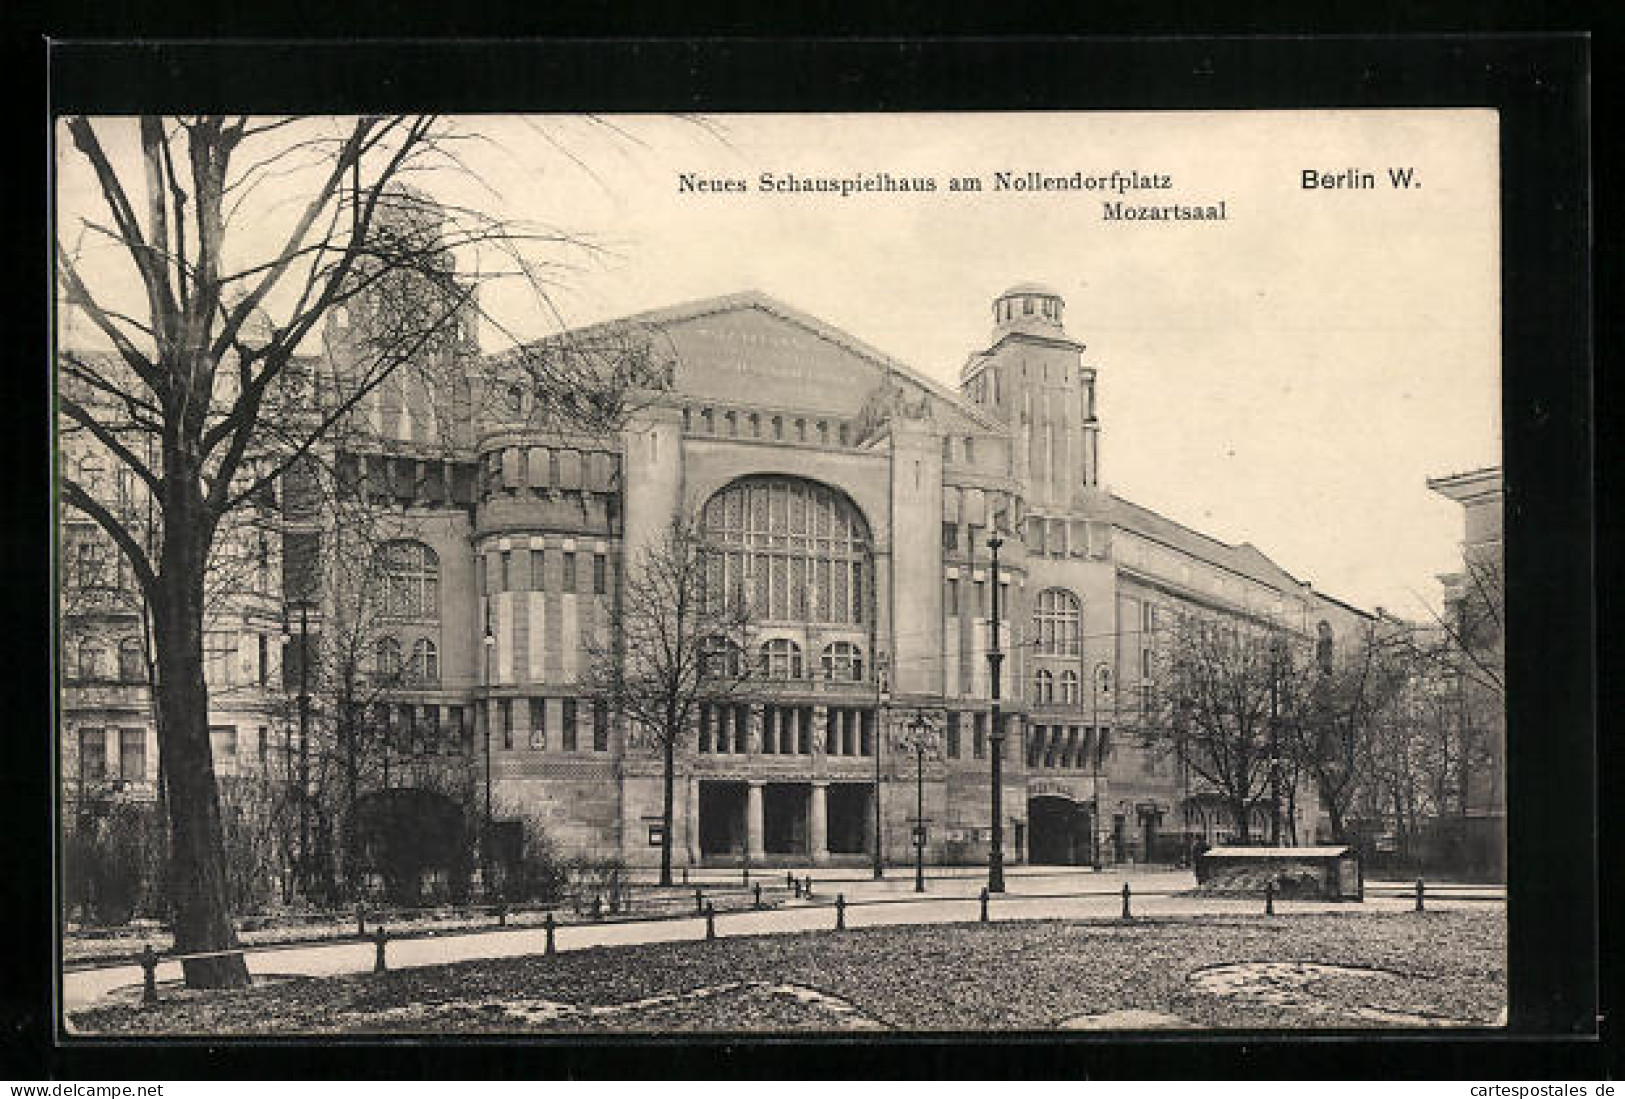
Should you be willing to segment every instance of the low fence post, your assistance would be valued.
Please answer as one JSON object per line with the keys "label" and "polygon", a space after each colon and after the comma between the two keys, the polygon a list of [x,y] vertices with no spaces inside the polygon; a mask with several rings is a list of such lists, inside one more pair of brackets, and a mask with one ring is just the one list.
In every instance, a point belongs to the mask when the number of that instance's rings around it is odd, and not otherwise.
{"label": "low fence post", "polygon": [[357,936],[363,938],[367,936],[364,902],[358,902],[356,907],[357,931]]}
{"label": "low fence post", "polygon": [[1122,889],[1122,919],[1126,921],[1132,920],[1131,905],[1131,889],[1129,883],[1125,882]]}
{"label": "low fence post", "polygon": [[591,918],[596,921],[601,921],[604,915],[603,910],[603,901],[602,894],[594,892],[591,910]]}
{"label": "low fence post", "polygon": [[760,910],[763,906],[762,897],[762,887],[759,881],[754,886],[754,907]]}
{"label": "low fence post", "polygon": [[556,925],[553,913],[550,909],[546,914],[544,922],[545,936],[545,955],[552,956],[556,954],[555,931]]}
{"label": "low fence post", "polygon": [[686,887],[689,883],[689,870],[686,866],[682,868],[681,874],[682,872],[681,883]]}
{"label": "low fence post", "polygon": [[145,943],[139,960],[143,970],[143,988],[141,1001],[143,1005],[154,1005],[158,1003],[155,973],[158,957],[150,943]]}
{"label": "low fence post", "polygon": [[1416,881],[1415,886],[1415,911],[1422,912],[1426,909],[1424,899],[1425,888],[1424,879],[1419,877]]}
{"label": "low fence post", "polygon": [[989,892],[986,886],[981,889],[979,898],[980,904],[980,922],[985,923],[989,922]]}
{"label": "low fence post", "polygon": [[794,877],[793,872],[786,871],[786,884],[787,888],[794,888],[797,896],[799,896],[799,890],[797,881]]}
{"label": "low fence post", "polygon": [[706,929],[706,938],[708,941],[717,939],[715,928],[715,910],[714,903],[708,902],[705,907]]}
{"label": "low fence post", "polygon": [[1265,915],[1274,915],[1274,894],[1275,892],[1273,879],[1266,882],[1265,891]]}
{"label": "low fence post", "polygon": [[505,928],[507,925],[507,909],[505,905],[499,904],[497,908],[498,925]]}
{"label": "low fence post", "polygon": [[844,894],[838,893],[836,900],[836,930],[846,930],[845,915],[846,903],[844,899]]}
{"label": "low fence post", "polygon": [[380,925],[376,929],[373,935],[373,939],[375,946],[375,958],[374,973],[383,973],[387,971],[386,962],[386,946],[389,936],[384,926]]}
{"label": "low fence post", "polygon": [[702,890],[697,887],[694,892],[696,911],[696,915],[702,915],[705,910],[705,903]]}
{"label": "low fence post", "polygon": [[750,885],[750,871],[748,865],[742,868],[742,884],[747,887]]}
{"label": "low fence post", "polygon": [[807,875],[805,879],[803,892],[804,898],[810,900],[813,896],[813,882],[811,876]]}

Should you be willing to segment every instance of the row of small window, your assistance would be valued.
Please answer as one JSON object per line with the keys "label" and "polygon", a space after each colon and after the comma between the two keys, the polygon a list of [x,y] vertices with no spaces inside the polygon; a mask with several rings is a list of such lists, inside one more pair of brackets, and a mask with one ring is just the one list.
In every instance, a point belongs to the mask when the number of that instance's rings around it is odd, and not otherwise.
{"label": "row of small window", "polygon": [[[541,591],[550,590],[547,579],[545,550],[532,549],[523,551],[529,559],[527,568],[516,561],[514,550],[503,550],[498,554],[496,570],[488,570],[485,554],[476,557],[476,590],[490,594],[498,592],[522,590]],[[571,551],[562,551],[558,590],[567,593],[579,593],[578,553]],[[609,589],[609,562],[606,554],[593,552],[591,560],[591,593],[601,595],[607,594]]]}
{"label": "row of small window", "polygon": [[[99,640],[88,638],[81,641],[78,650],[77,669],[79,678],[83,680],[109,680],[114,674],[107,646]],[[145,682],[147,678],[145,653],[141,638],[129,637],[120,641],[117,648],[117,679],[122,682]]]}
{"label": "row of small window", "polygon": [[973,712],[967,715],[958,711],[948,711],[944,741],[944,750],[948,759],[962,759],[964,747],[964,728],[967,723],[970,727],[969,746],[971,758],[978,760],[986,759],[988,755],[989,731],[989,715],[984,712]]}
{"label": "row of small window", "polygon": [[440,674],[437,645],[432,639],[420,638],[413,642],[409,660],[403,657],[403,647],[400,641],[392,636],[378,639],[375,648],[375,672],[379,683],[401,683],[432,684],[438,682]]}
{"label": "row of small window", "polygon": [[684,413],[684,431],[731,437],[767,438],[777,441],[816,442],[820,445],[831,445],[832,439],[840,446],[851,446],[852,432],[848,422],[836,422],[833,434],[828,420],[809,421],[804,418],[789,419],[780,415],[764,416],[756,412],[742,413],[731,411],[717,412],[709,407],[697,410],[685,408]]}
{"label": "row of small window", "polygon": [[1103,727],[1097,731],[1092,727],[1049,725],[1038,724],[1030,727],[1027,738],[1027,765],[1030,770],[1043,769],[1087,769],[1098,771],[1113,756],[1110,729]]}
{"label": "row of small window", "polygon": [[[570,752],[581,750],[581,710],[590,710],[591,750],[595,752],[609,751],[610,714],[607,702],[601,699],[581,700],[574,698],[564,698],[560,700],[559,751]],[[531,750],[545,751],[549,749],[550,732],[547,720],[547,698],[537,696],[526,699],[529,718],[526,742]],[[515,749],[517,735],[513,699],[497,699],[494,732],[503,750]],[[477,712],[482,719],[485,713],[484,701],[476,703]]]}
{"label": "row of small window", "polygon": [[[765,679],[796,680],[807,678],[801,647],[790,639],[778,638],[763,643],[757,653],[757,674]],[[860,682],[864,676],[864,660],[861,648],[852,642],[836,641],[823,648],[820,664],[823,680]],[[739,677],[743,671],[743,652],[737,644],[721,639],[713,639],[706,647],[706,662],[712,674]]]}
{"label": "row of small window", "polygon": [[[984,618],[990,615],[989,596],[986,580],[978,579],[965,583],[955,576],[945,580],[944,613],[950,617],[956,617],[968,611],[972,617]],[[1007,581],[999,585],[999,599],[1002,617],[1010,608],[1010,586]],[[969,600],[962,602],[962,588],[969,588]]]}
{"label": "row of small window", "polygon": [[[812,755],[814,740],[814,707],[765,705],[761,707],[759,750],[763,755]],[[749,734],[751,705],[741,704],[704,704],[701,708],[697,747],[701,754],[747,754],[751,749]],[[829,707],[826,712],[824,752],[831,757],[871,757],[875,749],[875,716],[873,710],[851,707]]]}
{"label": "row of small window", "polygon": [[116,738],[118,757],[110,771],[109,765],[107,728],[80,728],[78,735],[79,773],[82,782],[96,782],[114,779],[136,782],[145,781],[147,774],[147,731],[140,728],[118,728]]}

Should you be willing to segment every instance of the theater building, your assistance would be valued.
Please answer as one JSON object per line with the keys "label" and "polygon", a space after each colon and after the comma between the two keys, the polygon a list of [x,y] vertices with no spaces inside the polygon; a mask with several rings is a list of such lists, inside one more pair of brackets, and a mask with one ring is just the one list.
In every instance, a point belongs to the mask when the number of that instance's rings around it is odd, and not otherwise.
{"label": "theater building", "polygon": [[[399,528],[384,565],[407,599],[379,658],[415,653],[420,675],[403,720],[442,731],[482,760],[493,817],[539,822],[564,853],[619,855],[636,866],[657,863],[662,780],[659,753],[582,687],[588,637],[602,626],[629,563],[679,515],[696,517],[728,577],[750,593],[758,676],[734,703],[708,708],[678,751],[673,846],[677,865],[866,865],[878,843],[887,862],[909,863],[921,791],[928,862],[984,862],[990,833],[990,618],[997,584],[1001,619],[1005,841],[1010,862],[1087,863],[1097,842],[1105,863],[1168,859],[1181,833],[1218,841],[1234,827],[1172,759],[1139,743],[1158,629],[1181,606],[1346,637],[1365,614],[1318,593],[1247,544],[1225,545],[1102,488],[1103,440],[1096,386],[1110,381],[1064,322],[1063,298],[1042,286],[1019,285],[994,299],[988,344],[968,357],[952,390],[822,321],[757,292],[679,305],[574,334],[644,333],[664,380],[618,433],[594,438],[544,427],[520,378],[489,359],[437,417],[433,396],[386,384],[358,410],[375,442],[341,458]],[[903,737],[928,726],[933,749],[921,759]],[[1314,798],[1305,798],[1299,835],[1313,838]],[[1004,537],[995,574],[988,539],[998,530]]]}

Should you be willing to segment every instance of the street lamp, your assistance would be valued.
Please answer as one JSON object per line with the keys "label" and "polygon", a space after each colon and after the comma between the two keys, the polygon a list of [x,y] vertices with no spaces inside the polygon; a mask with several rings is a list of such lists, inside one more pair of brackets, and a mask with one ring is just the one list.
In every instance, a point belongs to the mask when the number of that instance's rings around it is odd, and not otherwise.
{"label": "street lamp", "polygon": [[914,839],[916,850],[916,871],[915,892],[925,892],[924,857],[926,838],[925,819],[923,809],[923,767],[927,735],[933,731],[933,726],[921,711],[917,711],[915,718],[908,724],[916,754],[917,806]]}
{"label": "street lamp", "polygon": [[1103,868],[1102,855],[1102,828],[1100,794],[1100,778],[1105,742],[1105,735],[1099,720],[1100,699],[1102,695],[1111,695],[1111,669],[1106,662],[1100,662],[1093,671],[1091,695],[1095,740],[1092,758],[1093,869],[1098,872]]}
{"label": "street lamp", "polygon": [[[297,697],[299,729],[298,754],[298,795],[300,835],[297,873],[302,894],[308,895],[310,870],[310,824],[308,800],[309,784],[309,759],[308,752],[310,697],[308,679],[308,604],[302,601],[299,604],[299,637],[298,660],[299,691]],[[291,627],[288,618],[288,607],[283,605],[283,641],[285,646],[292,642]]]}
{"label": "street lamp", "polygon": [[881,775],[881,744],[884,738],[883,733],[886,728],[886,712],[890,701],[889,678],[889,659],[886,653],[877,652],[875,660],[877,695],[877,713],[876,734],[873,741],[874,771],[873,811],[874,819],[873,862],[872,872],[874,880],[882,880],[884,876],[882,842]]}
{"label": "street lamp", "polygon": [[1002,764],[1004,732],[1000,705],[1002,654],[1000,647],[1000,587],[999,554],[1003,542],[996,529],[987,541],[991,552],[992,573],[991,640],[988,655],[991,686],[991,729],[990,734],[991,756],[990,780],[991,786],[991,830],[987,889],[991,893],[1004,893],[1002,805]]}
{"label": "street lamp", "polygon": [[491,690],[493,677],[492,664],[496,642],[490,619],[489,602],[486,608],[486,619],[484,641],[486,655],[485,666],[486,701],[484,719],[484,823],[480,843],[481,863],[487,876],[491,873],[491,854],[490,850],[492,819],[491,807],[492,789],[492,761],[491,728],[493,720],[493,699]]}

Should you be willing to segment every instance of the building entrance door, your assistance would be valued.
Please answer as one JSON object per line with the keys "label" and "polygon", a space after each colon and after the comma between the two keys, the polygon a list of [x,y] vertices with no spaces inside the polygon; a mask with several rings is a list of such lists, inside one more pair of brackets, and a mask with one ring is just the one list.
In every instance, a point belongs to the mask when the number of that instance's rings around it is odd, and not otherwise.
{"label": "building entrance door", "polygon": [[763,847],[766,854],[808,856],[808,818],[811,789],[810,784],[768,783],[763,787]]}
{"label": "building entrance door", "polygon": [[1080,806],[1071,799],[1041,794],[1028,799],[1028,861],[1034,864],[1065,865],[1079,865],[1088,861],[1089,855],[1086,815]]}
{"label": "building entrance door", "polygon": [[701,781],[699,785],[699,828],[700,850],[702,857],[710,855],[743,854],[745,847],[746,785],[740,782]]}

